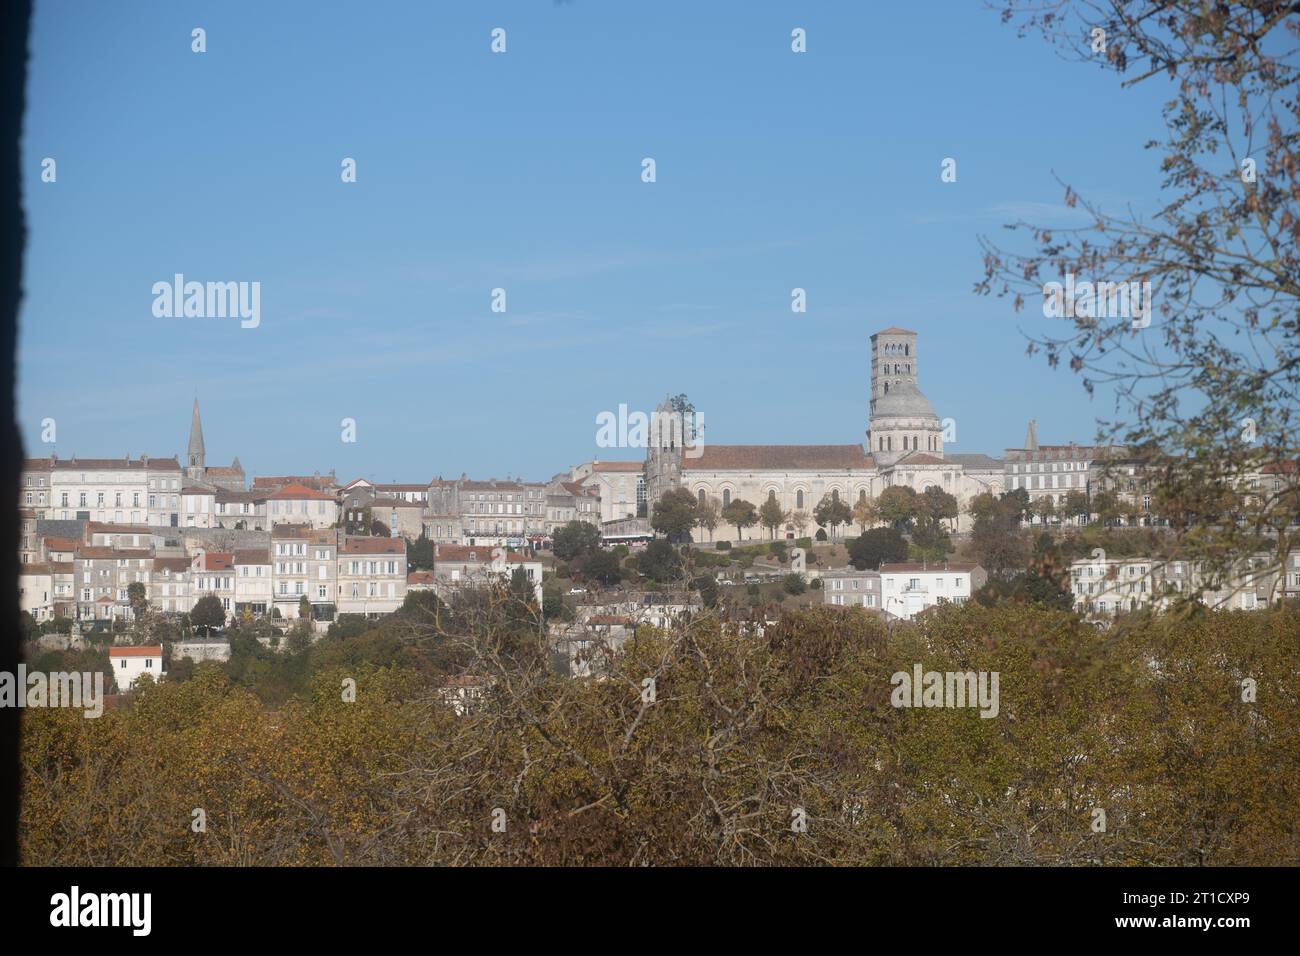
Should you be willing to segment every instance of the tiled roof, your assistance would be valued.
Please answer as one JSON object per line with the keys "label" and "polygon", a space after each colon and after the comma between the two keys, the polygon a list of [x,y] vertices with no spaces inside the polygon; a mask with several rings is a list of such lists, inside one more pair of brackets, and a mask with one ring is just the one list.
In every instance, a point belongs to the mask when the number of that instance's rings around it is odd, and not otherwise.
{"label": "tiled roof", "polygon": [[64,537],[48,536],[44,539],[46,550],[52,551],[74,551],[78,547],[80,543],[77,539]]}
{"label": "tiled roof", "polygon": [[131,459],[54,459],[51,466],[56,470],[142,470],[146,469],[163,470],[180,470],[179,462],[174,458],[158,458],[148,457]]}
{"label": "tiled roof", "polygon": [[874,468],[874,462],[859,444],[841,445],[705,445],[698,457],[683,456],[683,469],[699,471],[720,470],[864,470]]}
{"label": "tiled roof", "polygon": [[597,461],[593,463],[593,471],[598,472],[625,472],[630,473],[634,472],[638,473],[643,470],[644,463],[640,461]]}
{"label": "tiled roof", "polygon": [[301,485],[311,488],[322,489],[335,483],[334,476],[296,476],[289,475],[285,476],[255,476],[252,483],[253,490],[272,491],[290,485]]}
{"label": "tiled roof", "polygon": [[945,462],[944,460],[930,454],[921,452],[914,452],[905,456],[895,463],[894,468],[903,465],[932,465],[957,464],[954,462]]}
{"label": "tiled roof", "polygon": [[965,562],[929,563],[923,563],[909,562],[907,563],[882,563],[879,570],[881,574],[890,573],[901,573],[924,572],[930,573],[953,572],[969,572],[975,570],[979,565]]}
{"label": "tiled roof", "polygon": [[[473,563],[489,563],[493,562],[495,547],[487,546],[449,545],[436,545],[435,561],[446,562]],[[516,552],[506,550],[505,560],[510,563],[522,563],[532,559]]]}
{"label": "tiled roof", "polygon": [[20,575],[45,575],[51,573],[51,568],[47,563],[30,562],[20,564]]}
{"label": "tiled roof", "polygon": [[84,560],[127,559],[148,558],[152,557],[152,551],[145,549],[122,549],[104,546],[79,546],[75,552],[75,558]]}
{"label": "tiled roof", "polygon": [[405,542],[403,538],[380,537],[346,537],[340,548],[340,554],[406,554]]}
{"label": "tiled roof", "polygon": [[428,570],[417,570],[409,573],[407,577],[408,586],[413,585],[432,585],[434,581],[434,577],[432,572]]}
{"label": "tiled roof", "polygon": [[153,646],[123,647],[110,647],[109,652],[110,658],[145,657],[162,657],[162,645],[151,645]]}
{"label": "tiled roof", "polygon": [[267,500],[334,500],[333,496],[301,484],[287,484],[267,495]]}
{"label": "tiled roof", "polygon": [[250,549],[236,549],[233,553],[235,565],[267,565],[271,564],[269,549],[252,548]]}
{"label": "tiled roof", "polygon": [[188,571],[191,566],[191,560],[187,557],[155,557],[153,561],[153,571],[160,571],[166,570],[171,572],[180,573]]}
{"label": "tiled roof", "polygon": [[230,570],[234,563],[234,552],[203,552],[200,561],[201,566],[200,570],[209,571],[219,571]]}
{"label": "tiled roof", "polygon": [[218,488],[216,492],[215,501],[219,503],[248,503],[255,504],[265,502],[268,496],[266,491],[257,492],[251,491],[234,491]]}
{"label": "tiled roof", "polygon": [[141,525],[121,524],[91,521],[87,523],[87,529],[89,533],[137,534],[152,534],[151,528],[147,525]]}
{"label": "tiled roof", "polygon": [[914,331],[895,326],[891,326],[874,333],[872,337],[873,339],[876,335],[895,334],[901,334],[914,335],[918,334]]}

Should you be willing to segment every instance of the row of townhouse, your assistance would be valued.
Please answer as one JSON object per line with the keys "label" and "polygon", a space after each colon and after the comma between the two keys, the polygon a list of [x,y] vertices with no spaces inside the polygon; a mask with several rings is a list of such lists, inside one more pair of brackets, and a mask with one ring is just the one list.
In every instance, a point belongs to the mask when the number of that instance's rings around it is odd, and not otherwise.
{"label": "row of townhouse", "polygon": [[925,609],[941,603],[964,604],[987,580],[987,572],[979,564],[957,562],[883,563],[878,570],[858,570],[851,567],[821,572],[823,603],[828,606],[843,607],[862,607],[880,611],[897,618],[910,619]]}
{"label": "row of townhouse", "polygon": [[295,524],[274,525],[266,535],[267,546],[222,551],[198,547],[191,554],[160,551],[149,528],[87,524],[85,538],[45,537],[38,560],[21,565],[20,605],[40,622],[59,616],[87,621],[132,620],[139,597],[146,598],[150,607],[168,613],[187,613],[200,598],[215,596],[228,614],[275,615],[288,619],[298,618],[304,597],[315,620],[333,620],[337,614],[361,614],[373,617],[396,610],[405,599],[408,568],[405,541],[400,538],[352,537],[334,530]]}
{"label": "row of townhouse", "polygon": [[[1058,508],[1065,505],[1070,493],[1083,494],[1090,504],[1102,493],[1113,495],[1125,522],[1131,525],[1149,526],[1164,523],[1153,509],[1154,485],[1147,460],[1123,446],[1070,443],[1062,445],[1038,444],[1036,422],[1030,420],[1024,448],[1004,450],[1004,486],[1008,491],[1024,489],[1034,505],[1046,496]],[[1258,503],[1271,501],[1282,495],[1295,495],[1300,478],[1300,466],[1295,461],[1270,459],[1266,453],[1261,452],[1252,459],[1241,463],[1239,475],[1233,482],[1248,499]],[[1057,515],[1054,521],[1084,520],[1098,517],[1095,512],[1086,516]],[[1045,524],[1050,519],[1039,517]]]}
{"label": "row of townhouse", "polygon": [[1243,559],[1226,573],[1215,573],[1196,562],[1145,557],[1107,558],[1103,556],[1077,560],[1070,566],[1070,587],[1076,609],[1087,618],[1098,619],[1151,607],[1162,609],[1182,597],[1193,596],[1210,608],[1229,610],[1253,610],[1266,607],[1278,599],[1300,599],[1300,550],[1290,552],[1280,567],[1275,556],[1260,554]]}
{"label": "row of townhouse", "polygon": [[30,511],[34,518],[66,520],[80,519],[121,524],[142,524],[154,526],[175,526],[179,524],[181,513],[182,471],[177,458],[155,458],[145,455],[120,459],[63,459],[53,454],[49,458],[25,459],[20,477],[19,506]]}

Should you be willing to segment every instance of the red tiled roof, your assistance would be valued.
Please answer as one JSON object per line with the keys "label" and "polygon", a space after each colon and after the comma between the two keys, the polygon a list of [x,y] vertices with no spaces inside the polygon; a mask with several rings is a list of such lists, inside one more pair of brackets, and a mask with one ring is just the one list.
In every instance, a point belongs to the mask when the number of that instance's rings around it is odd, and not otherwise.
{"label": "red tiled roof", "polygon": [[927,572],[933,573],[948,572],[970,572],[977,568],[977,564],[964,562],[950,562],[942,564],[932,563],[927,564],[911,562],[904,563],[882,563],[879,570],[881,574],[892,573]]}
{"label": "red tiled roof", "polygon": [[[435,555],[435,561],[467,563],[491,563],[494,558],[494,552],[497,548],[486,545],[478,546],[441,544],[436,546]],[[522,563],[532,559],[516,552],[506,550],[505,561],[513,563]]]}
{"label": "red tiled roof", "polygon": [[269,549],[251,548],[253,549],[237,549],[233,552],[235,565],[267,565],[271,564]]}
{"label": "red tiled roof", "polygon": [[409,573],[407,579],[408,585],[425,584],[431,585],[434,581],[434,577],[432,572],[427,570],[417,570]]}
{"label": "red tiled roof", "polygon": [[75,558],[86,560],[150,558],[154,555],[151,550],[143,549],[123,549],[104,546],[79,546],[75,551]]}
{"label": "red tiled roof", "polygon": [[334,500],[333,496],[306,486],[302,484],[288,484],[267,495],[268,500]]}
{"label": "red tiled roof", "polygon": [[161,657],[163,649],[160,644],[150,646],[110,647],[109,652],[110,658],[137,657]]}
{"label": "red tiled roof", "polygon": [[76,539],[57,536],[48,536],[44,538],[46,549],[54,551],[73,551],[78,547],[79,543]]}
{"label": "red tiled roof", "polygon": [[340,554],[405,554],[405,540],[401,538],[381,537],[346,537],[340,549]]}
{"label": "red tiled roof", "polygon": [[690,458],[690,449],[683,457],[683,470],[756,470],[763,469],[786,470],[862,470],[874,468],[874,462],[859,444],[841,445],[705,445],[698,457]]}

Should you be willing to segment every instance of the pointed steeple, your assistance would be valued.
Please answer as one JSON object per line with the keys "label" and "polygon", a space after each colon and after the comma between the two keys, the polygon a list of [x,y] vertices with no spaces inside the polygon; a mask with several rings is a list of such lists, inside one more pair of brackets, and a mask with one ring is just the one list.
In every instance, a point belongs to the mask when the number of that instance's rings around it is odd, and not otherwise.
{"label": "pointed steeple", "polygon": [[1030,431],[1024,433],[1024,448],[1027,451],[1035,451],[1039,450],[1039,424],[1035,419],[1030,419]]}
{"label": "pointed steeple", "polygon": [[193,408],[191,429],[187,453],[187,473],[191,478],[200,479],[205,471],[205,449],[200,416],[199,404],[196,397]]}

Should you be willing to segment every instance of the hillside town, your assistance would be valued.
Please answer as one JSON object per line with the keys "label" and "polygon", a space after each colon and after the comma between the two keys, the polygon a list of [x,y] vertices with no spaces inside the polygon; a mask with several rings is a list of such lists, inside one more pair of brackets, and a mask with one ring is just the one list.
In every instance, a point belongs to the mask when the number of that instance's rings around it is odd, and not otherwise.
{"label": "hillside town", "polygon": [[[206,632],[243,621],[305,622],[316,636],[347,615],[374,621],[401,608],[409,594],[430,591],[448,601],[457,591],[520,579],[539,613],[546,613],[548,578],[552,600],[574,607],[549,622],[557,656],[573,674],[587,672],[569,649],[588,650],[594,628],[603,644],[616,650],[639,623],[665,624],[744,589],[746,612],[761,605],[819,603],[907,621],[939,603],[960,604],[1032,565],[1030,556],[1005,560],[979,541],[998,513],[1008,512],[1013,529],[1052,534],[1097,526],[1109,533],[1152,542],[1169,523],[1156,504],[1141,457],[1115,446],[1040,443],[1032,420],[1022,445],[995,456],[946,452],[951,421],[939,418],[920,389],[916,332],[891,327],[871,336],[871,401],[865,440],[845,445],[707,445],[693,409],[680,398],[663,402],[652,421],[644,460],[588,460],[544,480],[457,477],[392,484],[327,472],[247,476],[238,456],[228,465],[209,464],[199,404],[194,401],[185,456],[27,458],[21,483],[21,607],[45,631],[73,634],[110,631],[128,643],[129,624],[144,610],[183,621],[205,599],[220,611]],[[1108,558],[1104,547],[1058,558],[1060,601],[1094,622],[1195,596],[1211,607],[1249,611],[1300,594],[1300,552],[1242,555],[1226,573],[1126,548]],[[661,573],[624,573],[620,563],[657,543],[661,548],[694,542],[696,578],[680,581],[675,557]],[[1243,480],[1248,495],[1295,493],[1295,463],[1263,462]],[[205,645],[187,652],[199,660],[216,653]],[[613,557],[593,573],[591,553]],[[623,585],[631,576],[643,591],[631,597]],[[577,533],[586,542],[577,548],[560,541]]]}

